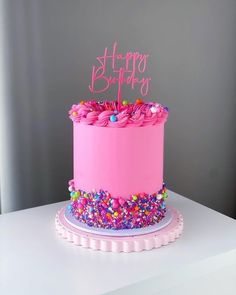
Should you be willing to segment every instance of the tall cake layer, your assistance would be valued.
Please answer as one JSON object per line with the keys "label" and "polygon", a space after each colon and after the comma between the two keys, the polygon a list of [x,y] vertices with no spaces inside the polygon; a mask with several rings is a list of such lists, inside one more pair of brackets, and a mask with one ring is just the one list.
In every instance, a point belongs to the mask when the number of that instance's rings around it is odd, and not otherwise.
{"label": "tall cake layer", "polygon": [[128,199],[130,195],[142,192],[150,194],[161,189],[163,182],[163,148],[164,124],[160,124],[152,126],[127,128],[106,128],[74,123],[74,179],[75,189],[80,189],[88,191],[103,189],[109,191],[112,196]]}
{"label": "tall cake layer", "polygon": [[118,229],[143,227],[158,222],[163,218],[166,209],[164,200],[167,196],[165,187],[163,187],[163,153],[164,127],[168,114],[168,109],[154,102],[146,103],[138,100],[133,105],[123,101],[123,106],[118,111],[116,102],[99,102],[93,101],[83,102],[77,105],[73,105],[69,113],[74,125],[74,179],[70,183],[70,187],[72,202],[70,209],[72,213],[77,218],[90,226]]}

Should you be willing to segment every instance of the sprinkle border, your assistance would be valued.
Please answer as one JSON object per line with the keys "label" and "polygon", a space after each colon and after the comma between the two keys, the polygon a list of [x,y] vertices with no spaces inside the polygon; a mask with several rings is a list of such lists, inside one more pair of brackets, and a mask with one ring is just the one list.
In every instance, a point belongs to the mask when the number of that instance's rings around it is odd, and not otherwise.
{"label": "sprinkle border", "polygon": [[122,198],[112,197],[110,193],[103,190],[87,192],[82,190],[76,190],[74,186],[74,180],[69,180],[69,187],[71,203],[68,205],[68,209],[75,218],[91,227],[110,229],[118,230],[119,229],[124,229],[141,228],[158,223],[162,220],[166,212],[166,206],[165,201],[168,196],[165,184],[164,183],[161,190],[152,194],[140,193],[129,196],[128,200]]}

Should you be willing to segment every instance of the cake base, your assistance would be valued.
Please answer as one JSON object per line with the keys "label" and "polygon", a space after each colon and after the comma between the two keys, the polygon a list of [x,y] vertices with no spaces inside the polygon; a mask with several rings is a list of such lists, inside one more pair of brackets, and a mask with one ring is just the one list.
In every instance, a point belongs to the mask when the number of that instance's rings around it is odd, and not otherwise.
{"label": "cake base", "polygon": [[167,226],[172,220],[172,210],[168,208],[167,208],[165,216],[161,221],[153,225],[148,226],[143,228],[121,229],[118,230],[101,228],[90,226],[86,224],[81,222],[77,219],[71,214],[70,210],[66,209],[64,215],[66,222],[73,226],[75,228],[82,231],[93,234],[105,236],[124,237],[141,235],[150,233],[155,232]]}
{"label": "cake base", "polygon": [[[162,226],[154,231],[147,233],[147,228],[138,229],[138,233],[131,229],[130,231],[130,235],[125,235],[121,236],[120,234],[115,236],[105,234],[103,229],[99,235],[99,229],[96,229],[96,234],[93,232],[89,232],[81,227],[79,227],[75,219],[75,224],[66,217],[66,206],[59,210],[56,216],[55,221],[56,228],[61,236],[76,245],[79,245],[85,248],[90,248],[95,250],[99,250],[107,252],[136,252],[144,250],[149,250],[160,247],[174,241],[179,237],[183,230],[183,217],[176,209],[168,207],[169,217],[168,218],[168,222],[163,220]],[[114,234],[115,230],[109,230]],[[121,230],[116,231],[120,232]]]}

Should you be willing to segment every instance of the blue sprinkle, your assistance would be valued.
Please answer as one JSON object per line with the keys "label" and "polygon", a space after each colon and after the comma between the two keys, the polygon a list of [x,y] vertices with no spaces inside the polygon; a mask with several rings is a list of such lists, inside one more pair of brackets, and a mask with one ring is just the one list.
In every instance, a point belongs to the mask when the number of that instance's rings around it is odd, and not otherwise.
{"label": "blue sprinkle", "polygon": [[164,209],[165,208],[165,204],[163,203],[162,202],[161,208]]}
{"label": "blue sprinkle", "polygon": [[93,208],[91,206],[89,209],[89,212],[93,212]]}
{"label": "blue sprinkle", "polygon": [[116,122],[117,120],[117,118],[114,114],[110,116],[110,121],[112,122]]}
{"label": "blue sprinkle", "polygon": [[95,200],[99,201],[100,200],[100,196],[101,195],[97,194],[94,196]]}

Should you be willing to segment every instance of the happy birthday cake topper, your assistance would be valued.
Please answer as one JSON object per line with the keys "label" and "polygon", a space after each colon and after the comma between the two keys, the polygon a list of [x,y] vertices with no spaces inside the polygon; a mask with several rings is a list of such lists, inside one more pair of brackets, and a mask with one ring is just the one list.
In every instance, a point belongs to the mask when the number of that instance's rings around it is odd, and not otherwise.
{"label": "happy birthday cake topper", "polygon": [[121,105],[122,91],[122,84],[130,85],[131,89],[138,88],[142,96],[147,96],[149,88],[149,84],[151,79],[150,77],[140,77],[140,75],[144,73],[146,69],[147,64],[148,54],[143,54],[136,51],[134,52],[129,51],[124,54],[118,52],[117,47],[117,42],[115,42],[110,52],[106,46],[103,56],[99,56],[95,59],[98,61],[98,66],[93,66],[92,69],[91,83],[89,86],[90,91],[93,93],[102,93],[110,89],[113,85],[117,84],[118,88],[117,95],[118,105],[118,109]]}

